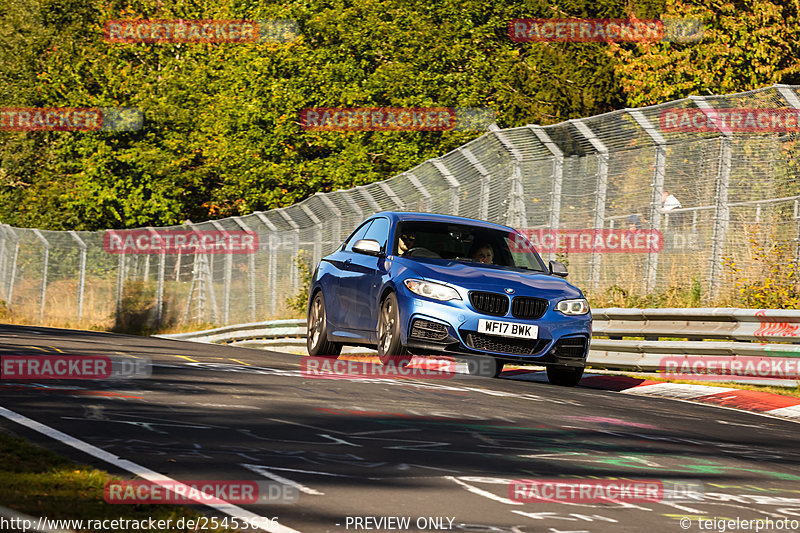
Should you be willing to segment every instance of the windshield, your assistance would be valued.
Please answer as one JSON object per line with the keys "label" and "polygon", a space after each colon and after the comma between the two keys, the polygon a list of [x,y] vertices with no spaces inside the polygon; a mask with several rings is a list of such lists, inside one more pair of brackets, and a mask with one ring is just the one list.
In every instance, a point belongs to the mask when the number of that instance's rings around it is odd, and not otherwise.
{"label": "windshield", "polygon": [[519,233],[467,225],[438,222],[408,221],[399,223],[393,245],[394,254],[407,258],[441,259],[445,260],[471,263],[477,266],[496,266],[542,272],[548,272],[528,240]]}

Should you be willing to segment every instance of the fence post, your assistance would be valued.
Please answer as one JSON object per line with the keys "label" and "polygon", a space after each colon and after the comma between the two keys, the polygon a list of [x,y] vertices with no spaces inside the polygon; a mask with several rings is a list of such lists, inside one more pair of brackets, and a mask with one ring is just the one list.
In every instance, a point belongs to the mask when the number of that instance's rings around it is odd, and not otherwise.
{"label": "fence post", "polygon": [[[800,110],[800,99],[795,92],[788,86],[775,84],[775,87],[787,103],[794,109]],[[798,213],[798,202],[796,199],[794,205],[794,220],[796,221],[795,254],[795,265],[797,268],[797,263],[800,262],[800,216]]]}
{"label": "fence post", "polygon": [[[231,277],[232,275],[232,254],[226,252],[225,256],[224,267],[224,274],[223,281],[224,285],[223,304],[223,313],[222,322],[226,325],[230,324],[230,313],[229,315],[230,305]],[[220,232],[224,234],[226,239],[228,238],[228,233],[219,221],[211,221],[212,225]],[[213,284],[213,277],[212,279],[212,286]]]}
{"label": "fence post", "polygon": [[[160,327],[163,319],[164,288],[166,249],[162,246],[159,253],[159,259],[157,283],[156,302],[156,318],[155,316],[156,327]],[[148,231],[154,238],[156,242],[159,240],[159,234],[153,227],[147,227]]]}
{"label": "fence post", "polygon": [[14,237],[15,243],[14,252],[13,256],[7,293],[7,304],[10,308],[12,302],[13,292],[15,286],[16,270],[19,252],[20,238],[10,226],[6,226],[6,230]]}
{"label": "fence post", "polygon": [[478,218],[482,220],[488,220],[488,210],[490,199],[490,184],[491,178],[489,173],[475,155],[466,147],[462,147],[457,149],[467,160],[480,175],[480,188],[479,211]]}
{"label": "fence post", "polygon": [[450,188],[451,194],[451,198],[450,202],[451,206],[451,215],[459,215],[460,203],[460,183],[445,166],[439,158],[430,161],[439,172],[445,180]]}
{"label": "fence post", "polygon": [[[248,271],[249,293],[249,314],[251,323],[256,321],[256,306],[255,273],[255,254],[258,249],[254,249],[252,253],[248,254]],[[248,233],[254,233],[239,216],[235,216],[231,218],[241,229]]]}
{"label": "fence post", "polygon": [[420,195],[422,199],[421,203],[422,211],[430,211],[430,207],[431,195],[427,189],[422,184],[416,175],[415,175],[410,171],[406,171],[404,174],[412,185],[417,191]]}
{"label": "fence post", "polygon": [[81,250],[80,255],[79,285],[78,290],[78,307],[77,311],[78,315],[78,322],[81,322],[83,309],[85,282],[85,275],[87,252],[87,246],[77,233],[76,231],[69,231],[69,233],[78,244]]}
{"label": "fence post", "polygon": [[405,205],[400,199],[397,195],[390,187],[388,183],[384,181],[378,182],[378,184],[381,189],[397,207],[401,211],[405,210]]}
{"label": "fence post", "polygon": [[[594,225],[595,229],[604,229],[605,223],[605,209],[607,190],[608,172],[609,152],[607,148],[585,123],[580,120],[571,120],[570,123],[574,125],[579,132],[588,140],[597,151],[598,165],[597,188],[597,198],[595,206],[595,214]],[[599,284],[600,272],[602,256],[599,251],[593,251],[591,256],[590,269],[590,278],[592,287],[596,289]]]}
{"label": "fence post", "polygon": [[375,200],[368,188],[368,186],[355,186],[356,192],[359,192],[373,211],[371,214],[382,211],[382,209],[378,203]]}
{"label": "fence post", "polygon": [[2,279],[0,279],[0,286],[2,289],[6,302],[8,301],[8,282],[10,275],[8,267],[10,251],[10,240],[16,240],[15,235],[8,225],[4,224],[0,224],[0,232],[2,235],[2,253],[0,256],[0,275],[2,275]]}
{"label": "fence post", "polygon": [[277,250],[277,239],[276,235],[277,229],[275,225],[269,220],[263,212],[256,212],[255,214],[260,221],[266,226],[269,232],[268,265],[268,289],[270,296],[270,313],[274,316],[277,310],[277,279],[277,260],[276,256]]}
{"label": "fence post", "polygon": [[[353,197],[354,192],[342,191],[337,191],[334,193],[342,197],[353,212],[357,214],[358,219],[356,220],[356,224],[357,224],[364,219],[364,215],[363,211]],[[342,239],[343,241],[346,236],[343,236]]]}
{"label": "fence post", "polygon": [[522,167],[523,155],[501,130],[495,127],[493,134],[510,154],[512,159],[512,174],[510,180],[510,193],[508,201],[508,207],[505,216],[505,221],[506,225],[519,229],[527,226],[527,219],[526,208],[524,198],[524,190],[522,172]]}
{"label": "fence post", "polygon": [[[660,232],[661,228],[661,212],[662,194],[664,186],[666,159],[666,141],[662,134],[656,129],[650,121],[641,111],[633,110],[628,110],[628,112],[652,139],[656,146],[654,168],[653,190],[650,215],[651,229]],[[648,254],[647,271],[645,282],[645,290],[648,294],[655,289],[657,280],[658,252],[649,249]],[[665,243],[662,234],[662,248]]]}
{"label": "fence post", "polygon": [[707,299],[714,300],[719,296],[719,279],[722,275],[722,263],[730,215],[729,210],[728,193],[732,159],[732,134],[717,123],[717,117],[713,115],[714,108],[702,97],[691,97],[692,101],[704,112],[710,124],[715,124],[720,133],[719,142],[720,142],[719,161],[715,189],[715,217],[712,236],[712,243],[711,262],[709,272],[709,293]]}
{"label": "fence post", "polygon": [[[560,221],[560,213],[563,179],[564,156],[562,151],[541,126],[530,125],[528,126],[543,145],[549,150],[552,155],[552,165],[553,163],[551,197],[550,202],[549,225],[551,230],[556,231],[559,229]],[[554,250],[548,253],[548,259],[552,260],[556,259],[556,254]]]}
{"label": "fence post", "polygon": [[124,290],[125,261],[126,255],[123,249],[119,255],[118,266],[118,275],[116,297],[116,312],[118,318],[121,313],[122,307],[123,288]]}
{"label": "fence post", "polygon": [[326,193],[315,193],[315,196],[319,196],[320,199],[327,208],[333,215],[331,221],[333,226],[332,235],[332,241],[330,249],[324,251],[326,254],[332,252],[336,245],[343,240],[341,228],[342,217],[342,213],[328,196]]}
{"label": "fence post", "polygon": [[[198,305],[196,319],[205,320],[206,302],[206,297],[210,298],[211,308],[211,321],[215,323],[219,321],[219,316],[215,293],[213,285],[213,274],[209,269],[208,254],[195,251],[192,272],[192,280],[182,321],[185,325],[189,315],[193,295],[196,287],[198,293],[197,298]],[[194,225],[188,219],[185,223],[193,233],[199,232]],[[198,242],[202,242],[202,236],[197,234]]]}
{"label": "fence post", "polygon": [[287,212],[287,208],[277,209],[279,214],[293,229],[293,233],[294,237],[293,242],[293,249],[290,262],[290,283],[292,292],[290,296],[296,294],[298,289],[298,273],[297,268],[294,262],[300,251],[300,229],[298,224],[291,217]]}
{"label": "fence post", "polygon": [[38,229],[32,229],[37,238],[42,242],[43,248],[43,258],[42,279],[40,295],[40,302],[39,319],[42,320],[44,315],[44,310],[46,298],[47,278],[48,273],[49,255],[50,244]]}
{"label": "fence post", "polygon": [[321,258],[321,250],[322,232],[321,228],[322,222],[311,210],[309,207],[304,204],[300,204],[300,206],[303,211],[314,224],[314,232],[312,254],[312,265],[316,265]]}
{"label": "fence post", "polygon": [[0,250],[0,286],[5,294],[7,276],[6,271],[8,255],[8,240],[4,225],[0,223],[0,235],[2,235],[2,247]]}

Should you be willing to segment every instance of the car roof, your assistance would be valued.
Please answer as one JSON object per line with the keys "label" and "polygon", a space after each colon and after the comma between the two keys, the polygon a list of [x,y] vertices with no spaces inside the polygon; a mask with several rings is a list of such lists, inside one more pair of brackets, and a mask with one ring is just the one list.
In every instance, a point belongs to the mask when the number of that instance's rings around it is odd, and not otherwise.
{"label": "car roof", "polygon": [[414,212],[383,211],[375,214],[371,218],[379,216],[389,217],[393,222],[410,221],[437,222],[467,224],[492,229],[509,230],[514,231],[515,228],[481,220],[463,217],[430,213]]}

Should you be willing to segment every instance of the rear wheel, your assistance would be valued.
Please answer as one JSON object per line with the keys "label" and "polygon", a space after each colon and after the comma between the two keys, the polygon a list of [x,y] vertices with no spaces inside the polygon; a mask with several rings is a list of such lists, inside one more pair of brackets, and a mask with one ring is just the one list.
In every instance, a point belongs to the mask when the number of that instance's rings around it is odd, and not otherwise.
{"label": "rear wheel", "polygon": [[580,382],[584,371],[584,367],[551,366],[547,366],[547,374],[549,382],[554,385],[572,387],[576,385]]}
{"label": "rear wheel", "polygon": [[378,321],[378,355],[382,364],[387,365],[395,365],[399,366],[407,364],[412,359],[412,355],[408,353],[406,347],[402,345],[400,335],[401,327],[396,297],[394,293],[389,293],[381,303]]}
{"label": "rear wheel", "polygon": [[320,290],[315,295],[311,303],[308,314],[307,341],[307,351],[310,356],[337,358],[341,351],[342,347],[342,343],[329,342],[327,339],[328,331],[328,327],[324,296]]}
{"label": "rear wheel", "polygon": [[469,376],[470,375],[494,378],[498,377],[501,373],[505,363],[493,357],[479,356],[472,356],[467,362]]}

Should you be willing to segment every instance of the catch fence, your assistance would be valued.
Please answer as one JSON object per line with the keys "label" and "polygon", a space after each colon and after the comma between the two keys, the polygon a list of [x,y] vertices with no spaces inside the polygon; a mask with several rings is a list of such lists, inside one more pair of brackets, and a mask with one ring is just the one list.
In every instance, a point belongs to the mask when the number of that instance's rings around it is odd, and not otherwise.
{"label": "catch fence", "polygon": [[[568,262],[571,281],[592,294],[611,289],[637,294],[696,286],[705,302],[717,302],[732,294],[737,281],[762,278],[770,261],[797,266],[800,229],[800,187],[796,131],[731,131],[722,126],[690,131],[667,127],[666,113],[704,113],[707,117],[722,109],[800,110],[799,86],[776,86],[728,96],[693,97],[646,108],[629,109],[543,127],[534,125],[491,130],[465,145],[385,181],[329,193],[319,193],[291,207],[163,229],[255,233],[258,237],[254,254],[114,254],[103,247],[104,232],[59,232],[1,226],[0,235],[0,296],[13,313],[39,323],[92,324],[113,319],[123,330],[127,322],[154,326],[194,322],[217,325],[251,322],[287,316],[286,298],[298,294],[304,281],[294,259],[301,253],[313,264],[332,250],[366,217],[381,210],[423,211],[464,216],[498,222],[520,229],[648,229],[664,235],[662,249],[631,252],[545,250],[542,257]],[[682,207],[665,211],[664,190],[678,200]]]}

